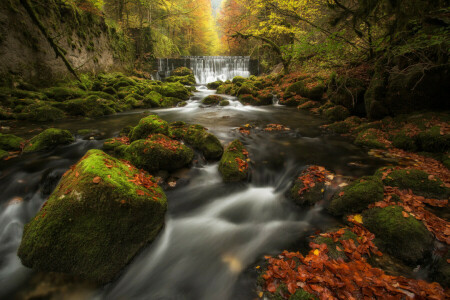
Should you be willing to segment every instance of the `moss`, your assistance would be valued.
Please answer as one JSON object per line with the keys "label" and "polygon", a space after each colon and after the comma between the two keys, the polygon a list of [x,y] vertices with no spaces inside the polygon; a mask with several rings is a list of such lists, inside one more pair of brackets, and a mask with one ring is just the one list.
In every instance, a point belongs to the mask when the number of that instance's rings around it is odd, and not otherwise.
{"label": "moss", "polygon": [[188,100],[191,95],[191,92],[180,83],[176,82],[177,83],[164,83],[161,87],[160,91],[159,91],[163,96],[168,97],[172,97],[177,98],[183,100]]}
{"label": "moss", "polygon": [[146,139],[149,135],[153,134],[157,134],[159,133],[165,135],[169,135],[169,127],[167,122],[161,119],[156,115],[151,115],[140,120],[138,125],[130,132],[129,136],[131,141],[134,141],[142,139]]}
{"label": "moss", "polygon": [[326,109],[324,112],[325,117],[334,122],[341,121],[342,121],[349,117],[350,115],[350,113],[346,107],[339,105],[334,107]]}
{"label": "moss", "polygon": [[367,208],[370,204],[383,200],[384,192],[382,181],[375,177],[367,177],[356,181],[346,187],[342,190],[343,194],[342,196],[336,195],[333,197],[327,211],[336,216],[360,212]]}
{"label": "moss", "polygon": [[152,91],[146,95],[143,100],[144,105],[147,107],[156,108],[161,106],[161,103],[163,100],[164,99],[162,95],[155,91]]}
{"label": "moss", "polygon": [[125,151],[125,158],[131,162],[137,167],[142,168],[151,172],[161,170],[172,171],[183,167],[187,165],[192,161],[194,153],[190,148],[161,134],[150,135],[149,139],[145,140],[141,139],[133,142]]}
{"label": "moss", "polygon": [[304,97],[306,97],[308,90],[305,85],[302,81],[299,81],[292,84],[286,88],[285,93],[286,98],[288,98],[297,95]]}
{"label": "moss", "polygon": [[178,82],[184,85],[194,85],[196,84],[196,80],[194,76],[195,75],[188,75],[184,76],[171,76],[167,78],[166,77],[166,82]]}
{"label": "moss", "polygon": [[4,134],[0,133],[0,149],[6,150],[9,151],[16,151],[21,149],[22,145],[25,141],[25,140],[17,136],[10,134]]}
{"label": "moss", "polygon": [[213,160],[218,159],[222,156],[223,152],[223,148],[220,142],[217,137],[210,133],[206,131],[204,127],[200,125],[188,125],[182,122],[171,123],[170,130],[173,137],[178,139],[182,139],[188,144],[192,146],[202,152],[206,159],[210,159]]}
{"label": "moss", "polygon": [[297,108],[301,110],[311,110],[311,109],[320,107],[320,103],[315,101],[308,101],[304,103],[299,105]]}
{"label": "moss", "polygon": [[229,95],[232,88],[232,85],[230,84],[223,84],[218,87],[216,92],[218,93],[216,94],[227,94]]}
{"label": "moss", "polygon": [[1,160],[9,156],[9,152],[6,151],[2,149],[0,149],[0,160]]}
{"label": "moss", "polygon": [[221,107],[225,106],[229,106],[230,104],[231,103],[227,100],[222,100],[221,102],[220,100],[219,106],[223,106]]}
{"label": "moss", "polygon": [[211,90],[217,90],[219,87],[220,86],[223,84],[223,81],[219,81],[221,80],[213,82],[207,84],[207,88]]}
{"label": "moss", "polygon": [[366,228],[376,235],[375,243],[380,249],[408,263],[417,264],[432,247],[433,239],[431,235],[422,223],[411,216],[405,218],[402,213],[402,208],[397,206],[390,206],[385,208],[374,208],[367,211],[363,214],[363,223]]}
{"label": "moss", "polygon": [[18,118],[25,119],[40,122],[50,122],[60,120],[65,118],[65,113],[61,109],[45,104],[32,104],[34,105],[27,106],[22,112]]}
{"label": "moss", "polygon": [[402,131],[392,137],[392,144],[394,147],[402,149],[408,151],[417,151],[417,146],[414,138],[409,136],[403,131]]}
{"label": "moss", "polygon": [[237,89],[236,95],[239,96],[239,95],[243,95],[254,94],[254,93],[257,89],[253,84],[249,82],[244,82],[239,89]]}
{"label": "moss", "polygon": [[427,130],[418,134],[416,138],[416,142],[418,146],[421,151],[439,153],[444,153],[450,151],[450,134],[441,134],[441,129],[439,126],[435,126]]}
{"label": "moss", "polygon": [[72,99],[81,98],[85,96],[86,92],[82,90],[77,88],[61,87],[53,87],[46,90],[45,89],[45,93],[48,97],[48,98],[52,99],[56,101],[63,101]]}
{"label": "moss", "polygon": [[[434,198],[447,199],[450,195],[450,189],[446,187],[443,183],[439,178],[431,177],[431,180],[429,174],[421,170],[413,169],[405,169],[403,170],[394,170],[383,180],[383,184],[387,186],[397,187],[401,189],[411,189],[414,194],[420,195],[429,198]],[[380,174],[386,169],[381,169],[375,174]]]}
{"label": "moss", "polygon": [[239,86],[247,80],[245,78],[240,76],[237,76],[233,78],[232,83],[235,84],[239,85]]}
{"label": "moss", "polygon": [[316,101],[321,101],[325,92],[325,86],[323,85],[318,85],[308,90],[306,97],[310,99]]}
{"label": "moss", "polygon": [[239,95],[239,101],[244,105],[258,105],[259,103],[259,99],[250,94]]}
{"label": "moss", "polygon": [[117,90],[118,90],[123,87],[133,86],[136,85],[136,82],[133,80],[129,78],[122,78],[116,82],[113,86],[114,89]]}
{"label": "moss", "polygon": [[161,103],[161,107],[168,108],[177,107],[179,103],[183,102],[183,100],[179,98],[173,97],[164,97],[163,101]]}
{"label": "moss", "polygon": [[206,105],[218,105],[221,101],[226,100],[222,97],[217,95],[211,95],[206,97],[201,101],[201,102]]}
{"label": "moss", "polygon": [[120,109],[119,105],[113,101],[102,99],[97,96],[90,96],[85,99],[79,99],[69,100],[65,102],[63,109],[67,114],[77,116],[97,117],[107,115],[115,114],[117,109],[118,112]]}
{"label": "moss", "polygon": [[316,237],[313,241],[313,243],[320,244],[326,244],[327,246],[328,251],[327,255],[332,259],[336,260],[342,258],[340,259],[348,260],[347,256],[346,256],[344,251],[338,251],[336,247],[336,246],[340,246],[341,249],[343,249],[340,242],[339,241],[352,239],[353,241],[354,239],[355,244],[358,245],[357,238],[358,240],[358,236],[354,233],[348,229],[345,229],[345,233],[341,236],[337,242],[334,242],[332,238],[320,236]]}
{"label": "moss", "polygon": [[103,92],[111,95],[115,95],[117,94],[117,90],[115,88],[111,87],[107,87],[102,90]]}
{"label": "moss", "polygon": [[179,67],[171,72],[171,76],[184,76],[193,75],[193,71],[190,69],[186,67]]}
{"label": "moss", "polygon": [[[22,242],[17,253],[24,265],[38,271],[47,271],[68,273],[101,283],[110,282],[119,273],[144,246],[153,240],[162,228],[167,207],[167,200],[161,188],[157,186],[145,188],[129,180],[140,172],[98,150],[91,150],[82,158],[78,164],[64,175],[60,183],[36,216],[25,226]],[[96,177],[100,178],[98,183],[93,182]],[[137,190],[141,191],[142,196],[138,195]]]}
{"label": "moss", "polygon": [[379,141],[378,138],[379,131],[375,129],[367,129],[367,130],[360,132],[354,142],[356,145],[363,146],[371,148],[385,149],[386,148],[384,144]]}
{"label": "moss", "polygon": [[50,128],[42,132],[38,135],[32,138],[25,146],[23,151],[26,152],[42,151],[46,150],[50,150],[60,145],[66,145],[71,143],[75,140],[72,135],[69,131],[54,128]]}
{"label": "moss", "polygon": [[[249,175],[247,159],[248,157],[243,153],[247,153],[247,151],[243,145],[239,140],[234,140],[225,150],[219,164],[219,170],[225,182],[235,182],[242,181],[247,179]],[[243,163],[246,166],[242,166]]]}
{"label": "moss", "polygon": [[116,101],[116,98],[114,96],[104,92],[98,91],[91,91],[86,94],[89,96],[97,96],[99,98],[112,101]]}

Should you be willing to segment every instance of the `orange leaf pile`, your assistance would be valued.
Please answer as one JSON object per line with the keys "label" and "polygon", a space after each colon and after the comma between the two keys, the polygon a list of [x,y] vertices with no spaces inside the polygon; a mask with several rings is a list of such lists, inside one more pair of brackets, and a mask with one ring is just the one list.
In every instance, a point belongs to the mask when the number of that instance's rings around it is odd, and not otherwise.
{"label": "orange leaf pile", "polygon": [[[163,137],[159,137],[156,139],[154,139],[150,142],[158,144],[165,148],[174,152],[175,152],[181,149],[181,145],[182,145],[179,141],[168,139]],[[150,138],[153,136],[151,135],[148,137]],[[148,142],[149,141],[145,142],[148,143]]]}
{"label": "orange leaf pile", "polygon": [[238,164],[240,173],[241,172],[246,172],[244,171],[248,170],[248,163],[244,160],[241,159],[237,157],[236,159],[235,157],[235,160]]}
{"label": "orange leaf pile", "polygon": [[279,124],[268,124],[264,130],[269,132],[274,131],[287,131],[291,129],[283,125]]}
{"label": "orange leaf pile", "polygon": [[317,183],[320,183],[328,181],[327,175],[328,176],[332,174],[323,167],[319,166],[311,166],[302,172],[302,173],[298,178],[298,180],[302,181],[304,187],[299,190],[298,193],[300,195],[304,193],[306,191],[316,186]]}

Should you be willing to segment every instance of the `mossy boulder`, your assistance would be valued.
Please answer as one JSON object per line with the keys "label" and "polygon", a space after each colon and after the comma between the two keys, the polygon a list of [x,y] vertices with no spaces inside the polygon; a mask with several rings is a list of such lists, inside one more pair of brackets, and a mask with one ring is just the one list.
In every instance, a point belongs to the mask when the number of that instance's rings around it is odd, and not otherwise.
{"label": "mossy boulder", "polygon": [[246,78],[239,76],[237,76],[232,79],[232,83],[235,84],[239,85],[239,86],[246,81]]}
{"label": "mossy boulder", "polygon": [[393,136],[392,139],[392,145],[396,148],[402,149],[408,151],[417,151],[418,148],[414,137],[407,135],[405,131],[401,131]]}
{"label": "mossy boulder", "polygon": [[230,104],[231,103],[227,100],[222,100],[221,102],[220,100],[219,106],[225,107],[223,106],[229,106]]}
{"label": "mossy boulder", "polygon": [[201,101],[201,102],[206,105],[217,105],[222,101],[226,99],[222,97],[217,95],[210,95],[206,97]]}
{"label": "mossy boulder", "polygon": [[66,145],[71,143],[75,140],[71,133],[67,130],[58,129],[54,128],[50,128],[42,132],[38,135],[34,137],[28,142],[26,144],[23,150],[25,152],[30,152],[51,150],[61,145]]}
{"label": "mossy boulder", "polygon": [[225,182],[237,182],[242,181],[247,179],[249,175],[249,170],[247,161],[248,157],[248,153],[241,141],[235,139],[225,150],[219,164],[219,172],[221,173],[222,177]]}
{"label": "mossy boulder", "polygon": [[146,139],[149,135],[154,134],[158,134],[169,135],[169,127],[167,122],[161,119],[156,115],[151,115],[144,118],[139,121],[138,125],[131,130],[129,134],[130,141],[134,141],[142,139]]}
{"label": "mossy boulder", "polygon": [[311,109],[320,107],[320,103],[316,101],[308,101],[304,103],[299,105],[297,108],[300,110],[311,110]]}
{"label": "mossy boulder", "polygon": [[63,87],[53,87],[46,90],[45,89],[45,93],[47,96],[49,98],[56,101],[63,101],[73,99],[81,98],[85,96],[86,92],[82,90],[77,88]]}
{"label": "mossy boulder", "polygon": [[[298,205],[303,206],[305,205],[312,206],[324,199],[325,187],[325,181],[321,179],[319,181],[318,177],[314,176],[315,173],[309,167],[299,174],[288,192],[288,197],[294,201]],[[305,178],[305,176],[311,179],[315,186],[306,188],[302,178]],[[324,169],[323,167],[324,172],[329,172]]]}
{"label": "mossy boulder", "polygon": [[159,91],[163,96],[168,97],[172,97],[177,98],[183,100],[188,100],[191,95],[191,93],[185,86],[178,82],[174,82],[176,83],[164,83],[161,87]]}
{"label": "mossy boulder", "polygon": [[385,101],[387,85],[386,75],[382,70],[378,70],[374,75],[371,80],[368,88],[364,96],[365,108],[368,118],[372,120],[377,119],[381,119],[389,114],[389,110],[386,104],[384,103]]}
{"label": "mossy boulder", "polygon": [[64,103],[63,109],[67,114],[75,116],[100,117],[101,116],[114,114],[121,109],[119,107],[114,101],[103,99],[93,95],[88,97],[85,99],[79,99],[69,100]]}
{"label": "mossy boulder", "polygon": [[[394,170],[387,175],[383,180],[383,184],[386,186],[398,187],[398,188],[407,190],[411,189],[414,194],[430,198],[446,199],[450,197],[450,189],[446,187],[440,179],[430,175],[422,170],[414,169],[401,169],[397,170]],[[376,173],[380,178],[382,173],[389,170],[388,168],[382,168]]]}
{"label": "mossy boulder", "polygon": [[376,177],[365,177],[354,182],[347,186],[339,193],[333,197],[328,207],[328,211],[335,216],[340,216],[348,214],[361,212],[371,204],[383,200],[384,192],[383,183]]}
{"label": "mossy boulder", "polygon": [[308,90],[305,85],[304,82],[300,81],[298,81],[288,86],[285,91],[285,97],[288,98],[297,95],[304,97],[307,93]]}
{"label": "mossy boulder", "polygon": [[177,139],[181,139],[196,149],[202,152],[206,159],[216,160],[222,157],[223,151],[223,147],[217,137],[207,131],[203,126],[199,125],[189,125],[182,122],[175,122],[170,125],[170,131],[173,137]]}
{"label": "mossy boulder", "polygon": [[118,93],[116,89],[115,88],[110,86],[111,87],[107,87],[102,90],[102,92],[112,95],[116,95]]}
{"label": "mossy boulder", "polygon": [[366,228],[376,235],[375,244],[379,247],[381,251],[386,252],[410,264],[416,264],[422,260],[426,253],[430,251],[433,243],[433,237],[423,224],[412,216],[404,217],[402,208],[397,206],[391,206],[384,208],[373,208],[363,213],[363,223]]}
{"label": "mossy boulder", "polygon": [[244,82],[241,86],[237,91],[236,94],[237,96],[242,95],[254,94],[258,89],[250,82]]}
{"label": "mossy boulder", "polygon": [[343,106],[339,105],[332,107],[325,110],[324,112],[324,116],[333,122],[342,121],[349,117],[350,115],[350,113],[348,109]]}
{"label": "mossy boulder", "polygon": [[445,134],[441,131],[441,127],[435,126],[427,130],[419,133],[416,137],[416,142],[418,147],[421,151],[437,153],[444,153],[450,151],[450,134]]}
{"label": "mossy boulder", "polygon": [[383,143],[379,141],[379,137],[383,134],[380,130],[372,128],[370,128],[359,133],[356,138],[354,142],[356,145],[361,146],[372,148],[383,149],[387,148],[386,147]]}
{"label": "mossy boulder", "polygon": [[183,102],[183,100],[178,98],[172,97],[164,97],[163,101],[161,103],[161,107],[166,108],[170,108],[177,107],[179,103]]}
{"label": "mossy boulder", "polygon": [[219,86],[223,84],[223,81],[219,81],[221,80],[213,82],[207,84],[207,88],[211,90],[216,90]]}
{"label": "mossy boulder", "polygon": [[21,149],[22,145],[25,141],[25,140],[17,136],[10,134],[4,134],[0,133],[0,149],[6,150],[9,151],[17,151]]}
{"label": "mossy boulder", "polygon": [[0,149],[0,160],[5,158],[9,156],[9,152],[2,149]]}
{"label": "mossy boulder", "polygon": [[195,75],[188,75],[184,76],[171,76],[167,78],[166,77],[166,82],[178,82],[184,85],[194,85],[196,84],[196,80],[194,76]]}
{"label": "mossy boulder", "polygon": [[61,109],[42,103],[37,104],[33,104],[24,108],[22,112],[18,116],[19,119],[24,119],[39,122],[50,122],[60,120],[65,118],[65,113]]}
{"label": "mossy boulder", "polygon": [[321,244],[326,244],[328,250],[327,254],[331,259],[335,260],[342,259],[346,261],[348,260],[347,256],[346,256],[344,251],[339,251],[337,248],[338,245],[340,249],[344,248],[340,242],[340,241],[352,239],[355,243],[355,245],[358,245],[358,236],[347,228],[346,227],[344,234],[335,242],[332,238],[328,237],[320,236],[316,237],[313,241],[313,243],[320,245]]}
{"label": "mossy boulder", "polygon": [[230,95],[231,93],[231,89],[232,91],[233,85],[231,84],[224,84],[220,85],[217,89],[217,94],[225,94]]}
{"label": "mossy boulder", "polygon": [[260,102],[259,99],[250,94],[244,94],[239,96],[239,102],[240,102],[244,105],[251,105],[258,106]]}
{"label": "mossy boulder", "polygon": [[146,95],[143,100],[144,106],[152,108],[156,108],[161,106],[161,102],[162,102],[164,98],[163,97],[161,94],[155,91],[152,91]]}
{"label": "mossy boulder", "polygon": [[182,168],[190,163],[193,159],[194,153],[190,148],[175,140],[173,140],[162,134],[155,134],[150,136],[146,139],[142,139],[135,141],[128,146],[124,152],[126,159],[136,166],[151,172],[162,170],[171,171]]}
{"label": "mossy boulder", "polygon": [[193,71],[190,69],[186,67],[179,67],[171,72],[171,76],[183,76],[194,75]]}
{"label": "mossy boulder", "polygon": [[[21,244],[18,251],[18,255],[24,265],[38,271],[67,273],[101,283],[107,283],[114,279],[119,273],[144,246],[153,241],[163,226],[167,203],[166,197],[163,191],[148,174],[144,174],[135,168],[109,156],[100,150],[90,150],[79,162],[64,175],[59,184],[36,216],[25,226]],[[145,185],[139,185],[130,180],[139,175],[146,178]]]}

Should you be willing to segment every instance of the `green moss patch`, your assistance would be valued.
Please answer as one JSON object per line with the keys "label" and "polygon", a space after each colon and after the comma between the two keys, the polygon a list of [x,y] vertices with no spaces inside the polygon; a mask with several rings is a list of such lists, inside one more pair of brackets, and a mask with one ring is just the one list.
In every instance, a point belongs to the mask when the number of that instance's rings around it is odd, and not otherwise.
{"label": "green moss patch", "polygon": [[23,264],[35,270],[68,273],[101,283],[105,283],[114,279],[117,275],[143,247],[154,239],[163,226],[167,203],[164,193],[149,175],[144,174],[135,168],[109,156],[99,150],[91,150],[72,168],[64,175],[60,183],[36,216],[26,225],[18,254]]}
{"label": "green moss patch", "polygon": [[0,149],[1,149],[9,151],[17,151],[21,149],[22,145],[25,141],[25,140],[17,136],[10,134],[4,134],[0,133]]}
{"label": "green moss patch", "polygon": [[248,162],[247,161],[248,157],[248,153],[243,144],[239,140],[235,140],[226,148],[219,164],[219,172],[221,173],[222,177],[225,182],[235,182],[242,181],[247,179],[249,174]]}
{"label": "green moss patch", "polygon": [[50,128],[42,132],[38,135],[34,137],[25,145],[24,152],[28,152],[43,151],[50,150],[57,147],[57,146],[71,144],[74,140],[74,138],[70,132],[66,130],[58,129],[54,128]]}
{"label": "green moss patch", "polygon": [[328,209],[330,213],[337,216],[360,212],[367,208],[370,204],[383,200],[384,193],[382,181],[375,177],[367,177],[356,181],[346,187],[338,194],[333,197],[329,206]]}
{"label": "green moss patch", "polygon": [[157,134],[159,133],[165,135],[169,135],[169,130],[168,123],[160,118],[156,115],[151,115],[140,120],[138,125],[130,132],[129,137],[131,141],[134,141],[142,139],[146,139],[149,135],[153,134]]}
{"label": "green moss patch", "polygon": [[384,134],[379,130],[371,128],[363,131],[358,134],[354,142],[357,145],[372,148],[385,149],[386,145],[381,141]]}
{"label": "green moss patch", "polygon": [[[358,246],[358,241],[357,243],[358,236],[354,233],[348,229],[345,229],[345,231],[343,235],[335,242],[332,238],[328,237],[320,236],[316,237],[312,242],[320,245],[321,244],[326,244],[328,250],[327,254],[330,258],[335,260],[339,259],[348,260],[348,259],[344,251],[342,251],[343,247],[339,241],[352,239],[353,240],[354,240],[356,246]],[[338,245],[341,250],[341,251],[337,249]]]}
{"label": "green moss patch", "polygon": [[342,121],[349,117],[350,115],[350,113],[346,107],[339,105],[338,106],[332,107],[325,110],[324,113],[325,117],[334,122],[341,121]]}
{"label": "green moss patch", "polygon": [[217,95],[212,95],[205,97],[201,102],[206,105],[218,105],[220,102],[225,100],[226,99],[222,97]]}
{"label": "green moss patch", "polygon": [[385,208],[374,208],[367,211],[363,214],[363,224],[369,230],[376,235],[375,243],[380,249],[408,263],[415,264],[419,262],[432,247],[433,239],[431,235],[422,223],[411,216],[405,218],[402,213],[402,208],[397,206],[390,206]]}

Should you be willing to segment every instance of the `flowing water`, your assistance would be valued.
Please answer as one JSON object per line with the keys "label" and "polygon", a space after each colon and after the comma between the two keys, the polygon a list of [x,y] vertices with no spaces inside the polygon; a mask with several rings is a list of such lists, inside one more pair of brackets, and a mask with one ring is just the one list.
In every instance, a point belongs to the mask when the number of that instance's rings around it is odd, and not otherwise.
{"label": "flowing water", "polygon": [[157,59],[156,63],[157,73],[153,76],[158,80],[160,80],[170,76],[172,71],[179,67],[187,67],[193,70],[196,81],[199,84],[205,84],[219,80],[224,81],[233,79],[235,76],[239,76],[247,78],[251,75],[257,75],[259,72],[258,62],[249,58],[251,57],[237,56],[193,56],[177,59],[173,59],[165,58]]}
{"label": "flowing water", "polygon": [[[251,161],[251,178],[249,182],[237,184],[224,184],[218,172],[218,164],[200,161],[191,168],[172,175],[183,179],[177,188],[167,191],[169,205],[165,227],[156,240],[138,255],[116,281],[98,290],[92,290],[88,298],[101,299],[254,299],[254,264],[260,261],[265,254],[274,254],[285,249],[298,249],[299,245],[305,244],[308,236],[317,229],[326,229],[339,223],[324,212],[322,204],[308,209],[295,206],[286,199],[285,194],[294,178],[307,164],[320,164],[336,173],[348,176],[360,176],[372,173],[381,163],[370,157],[362,150],[340,137],[323,133],[319,127],[325,121],[307,113],[300,112],[295,109],[277,105],[262,107],[242,106],[234,97],[226,96],[232,104],[227,107],[203,107],[200,102],[202,98],[214,93],[201,86],[184,108],[150,110],[169,122],[178,120],[204,125],[225,143],[239,137],[249,150]],[[56,185],[64,172],[90,149],[102,147],[102,140],[83,140],[78,137],[75,143],[47,153],[25,154],[18,158],[0,163],[0,298],[7,298],[26,288],[34,272],[22,266],[16,255],[23,227],[35,214]],[[140,110],[92,120],[68,120],[52,125],[75,132],[79,129],[100,128],[102,139],[114,136],[125,126],[137,124],[146,112]],[[291,130],[283,132],[269,133],[259,129],[247,136],[239,133],[236,128],[248,123],[260,128],[270,123],[278,123],[288,126]],[[13,133],[31,135],[30,130],[36,130],[37,125],[20,123],[20,127],[14,127]]]}

